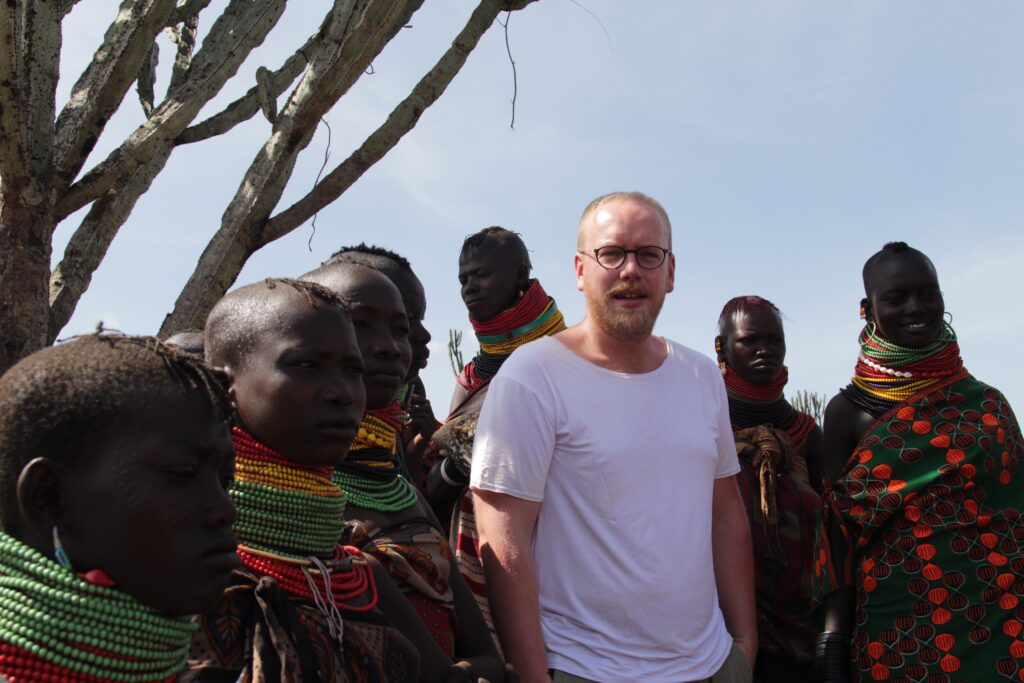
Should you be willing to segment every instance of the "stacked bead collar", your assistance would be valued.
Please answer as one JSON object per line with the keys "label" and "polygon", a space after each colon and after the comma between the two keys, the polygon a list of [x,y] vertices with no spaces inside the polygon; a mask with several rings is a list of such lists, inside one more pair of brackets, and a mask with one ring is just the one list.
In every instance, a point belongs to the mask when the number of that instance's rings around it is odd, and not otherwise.
{"label": "stacked bead collar", "polygon": [[31,548],[6,534],[0,532],[0,674],[12,683],[24,681],[55,681],[81,683],[108,681],[143,683],[172,680],[186,664],[190,641],[196,626],[187,618],[172,618],[156,611],[117,589],[92,584]]}
{"label": "stacked bead collar", "polygon": [[235,480],[229,492],[240,513],[235,529],[241,545],[300,559],[313,555],[330,558],[343,530],[344,494],[331,479],[331,467],[300,466],[258,441],[239,427],[234,427],[233,436],[236,452]]}
{"label": "stacked bead collar", "polygon": [[723,369],[729,403],[730,419],[734,430],[763,425],[770,425],[787,433],[796,448],[802,447],[815,424],[813,418],[796,410],[784,397],[783,390],[788,381],[788,369],[784,368],[773,382],[765,385],[755,385],[743,379],[726,364]]}
{"label": "stacked bead collar", "polygon": [[408,508],[417,501],[416,491],[407,479],[400,474],[400,464],[395,445],[406,414],[396,403],[384,409],[367,411],[360,426],[358,437],[344,462],[334,469],[334,481],[345,493],[349,502],[353,505],[383,512],[394,512]]}
{"label": "stacked bead collar", "polygon": [[564,319],[554,300],[545,293],[538,280],[534,279],[526,291],[516,304],[488,321],[482,322],[470,318],[480,346],[480,351],[463,369],[457,378],[458,383],[472,393],[485,385],[497,372],[506,358],[517,348],[528,342],[557,333],[565,328]]}
{"label": "stacked bead collar", "polygon": [[963,371],[963,364],[955,333],[947,324],[936,340],[923,348],[917,349],[898,346],[878,335],[875,325],[871,324],[863,329],[859,337],[860,352],[851,384],[840,390],[849,400],[875,417],[879,417],[900,403],[944,380]]}
{"label": "stacked bead collar", "polygon": [[236,450],[235,480],[230,492],[240,514],[235,529],[240,542],[238,553],[244,565],[258,576],[270,576],[288,593],[313,602],[325,615],[333,633],[341,633],[341,617],[336,608],[341,607],[352,610],[370,610],[376,605],[377,597],[371,569],[357,550],[339,545],[344,523],[345,495],[331,479],[332,467],[301,466],[263,444],[236,426],[232,435]]}

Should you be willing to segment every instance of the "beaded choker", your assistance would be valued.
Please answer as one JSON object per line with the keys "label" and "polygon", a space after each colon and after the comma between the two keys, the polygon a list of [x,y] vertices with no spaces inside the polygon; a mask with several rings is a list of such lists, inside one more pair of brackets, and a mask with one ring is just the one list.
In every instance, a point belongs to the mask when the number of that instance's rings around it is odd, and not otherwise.
{"label": "beaded choker", "polygon": [[240,428],[234,427],[233,438],[236,450],[235,480],[229,492],[240,513],[235,529],[241,545],[302,560],[311,555],[327,558],[332,556],[343,531],[344,494],[331,479],[331,467],[312,467],[296,464],[258,441]]}
{"label": "beaded choker", "polygon": [[371,570],[359,552],[339,545],[344,523],[345,495],[331,479],[331,467],[304,466],[291,461],[236,426],[232,435],[236,450],[235,480],[229,492],[240,513],[234,529],[240,541],[238,553],[244,565],[258,576],[271,576],[288,593],[314,602],[327,619],[332,633],[340,637],[342,625],[339,607],[352,610],[370,610],[376,605],[376,591]]}
{"label": "beaded choker", "polygon": [[191,637],[196,628],[189,618],[174,618],[164,615],[116,589],[92,584],[11,536],[0,532],[0,677],[13,683],[45,681],[77,683],[96,683],[104,681],[135,683],[171,681],[186,664]]}
{"label": "beaded choker", "polygon": [[565,328],[564,319],[554,300],[545,293],[538,280],[533,279],[527,290],[515,305],[487,321],[480,322],[470,318],[480,346],[480,351],[463,369],[457,379],[460,385],[472,393],[486,385],[497,372],[506,358],[518,347],[537,339],[555,334]]}
{"label": "beaded choker", "polygon": [[925,347],[917,349],[898,346],[879,336],[874,325],[868,325],[862,330],[859,340],[861,349],[851,384],[840,390],[849,400],[877,418],[886,413],[893,407],[951,376],[963,371],[963,365],[955,333],[947,323],[936,340]]}
{"label": "beaded choker", "polygon": [[785,367],[771,384],[756,385],[746,381],[726,365],[723,369],[729,404],[730,418],[734,430],[764,425],[770,425],[785,432],[797,449],[802,448],[815,423],[811,416],[796,410],[783,396],[783,389],[788,381],[788,371]]}
{"label": "beaded choker", "polygon": [[344,462],[334,469],[333,480],[345,493],[350,504],[383,512],[394,512],[408,508],[417,501],[416,491],[407,479],[400,474],[400,463],[394,447],[405,414],[396,403],[384,409],[367,411],[361,424],[357,439]]}
{"label": "beaded choker", "polygon": [[384,449],[391,452],[395,452],[399,434],[409,419],[409,415],[397,401],[386,408],[378,410],[367,411],[364,415],[355,440],[349,451],[362,450],[375,447]]}

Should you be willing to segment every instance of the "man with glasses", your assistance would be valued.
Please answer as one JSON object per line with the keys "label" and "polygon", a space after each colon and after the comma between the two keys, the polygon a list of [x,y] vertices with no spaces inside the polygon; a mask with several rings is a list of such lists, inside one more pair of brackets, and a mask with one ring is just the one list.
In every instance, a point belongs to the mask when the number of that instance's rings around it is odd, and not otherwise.
{"label": "man with glasses", "polygon": [[494,615],[504,652],[524,681],[749,681],[757,645],[749,527],[734,476],[739,470],[722,379],[713,361],[697,352],[651,334],[666,294],[673,289],[675,264],[668,216],[658,201],[639,193],[615,193],[594,199],[581,216],[575,265],[578,287],[585,295],[587,315],[577,326],[517,349],[492,381],[476,432],[471,482],[477,501],[477,522]]}

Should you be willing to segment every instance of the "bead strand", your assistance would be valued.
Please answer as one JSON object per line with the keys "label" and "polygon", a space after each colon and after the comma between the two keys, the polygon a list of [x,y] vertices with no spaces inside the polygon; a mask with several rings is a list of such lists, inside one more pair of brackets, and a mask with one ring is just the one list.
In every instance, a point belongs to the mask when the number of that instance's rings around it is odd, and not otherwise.
{"label": "bead strand", "polygon": [[317,566],[328,569],[331,598],[337,607],[357,611],[373,610],[377,603],[377,592],[371,568],[357,549],[339,545],[344,523],[345,494],[331,479],[332,467],[306,467],[291,462],[237,427],[233,434],[236,451],[236,472],[240,467],[246,480],[234,482],[230,493],[239,511],[239,519],[234,528],[240,540],[238,553],[244,565],[256,575],[272,577],[286,593],[320,604],[322,596],[314,594],[310,586],[311,578],[317,586],[324,583]]}
{"label": "bead strand", "polygon": [[10,681],[117,681],[127,683],[147,683],[172,679],[185,664],[190,640],[196,627],[186,618],[169,618],[117,589],[92,584],[10,536],[0,532],[0,673]]}

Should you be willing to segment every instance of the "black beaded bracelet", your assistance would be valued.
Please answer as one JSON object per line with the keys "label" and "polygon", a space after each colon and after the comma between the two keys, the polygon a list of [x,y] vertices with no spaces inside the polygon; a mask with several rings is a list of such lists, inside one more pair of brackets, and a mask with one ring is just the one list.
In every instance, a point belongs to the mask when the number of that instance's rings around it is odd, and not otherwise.
{"label": "black beaded bracelet", "polygon": [[814,662],[815,680],[819,683],[850,683],[850,650],[851,640],[849,634],[832,631],[826,631],[819,634],[815,642],[815,655]]}

